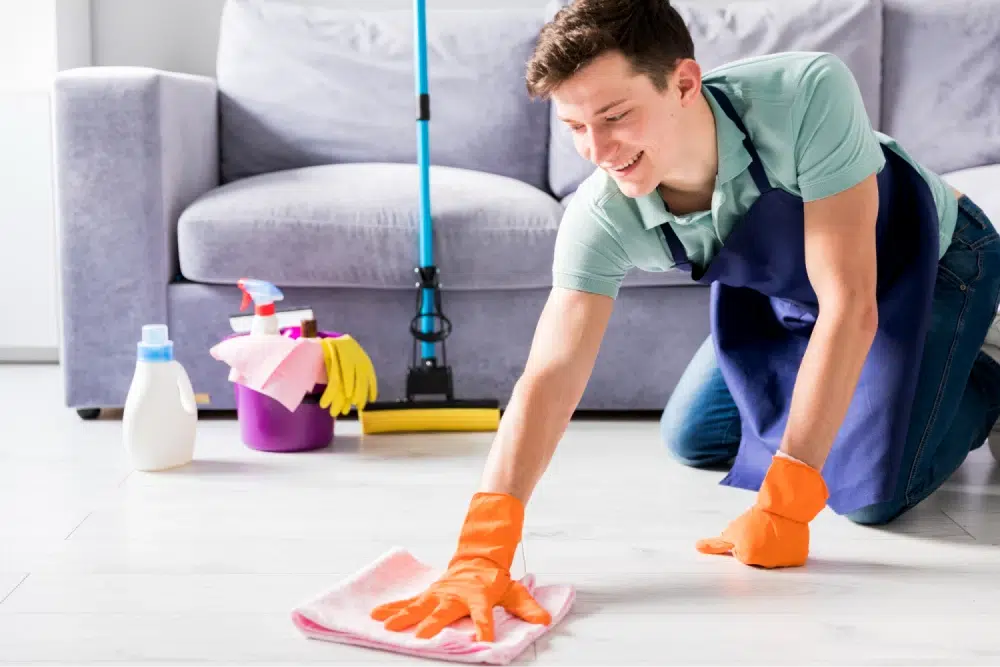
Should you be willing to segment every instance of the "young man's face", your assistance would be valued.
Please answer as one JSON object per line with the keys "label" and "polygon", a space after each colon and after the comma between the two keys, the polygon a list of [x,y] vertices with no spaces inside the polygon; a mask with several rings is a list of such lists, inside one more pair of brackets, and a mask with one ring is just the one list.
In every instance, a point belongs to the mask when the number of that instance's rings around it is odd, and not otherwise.
{"label": "young man's face", "polygon": [[575,146],[580,155],[606,171],[617,183],[624,195],[631,197],[642,197],[655,190],[660,182],[683,170],[687,142],[684,137],[685,111],[690,108],[693,95],[700,94],[700,86],[692,93],[692,77],[701,78],[694,61],[686,61],[682,71],[675,71],[664,91],[658,91],[647,76],[634,73],[625,57],[620,52],[609,52],[601,55],[556,89],[551,96],[559,118],[566,123],[573,135]]}

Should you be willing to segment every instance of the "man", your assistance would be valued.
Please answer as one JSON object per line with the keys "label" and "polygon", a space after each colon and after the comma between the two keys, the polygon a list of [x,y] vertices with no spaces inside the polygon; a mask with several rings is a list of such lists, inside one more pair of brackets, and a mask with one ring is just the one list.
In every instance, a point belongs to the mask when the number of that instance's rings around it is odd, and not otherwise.
{"label": "man", "polygon": [[577,150],[598,167],[576,192],[561,224],[555,253],[553,290],[539,321],[525,370],[517,383],[446,573],[420,596],[379,606],[371,614],[392,631],[413,627],[424,638],[469,615],[481,640],[493,640],[492,609],[498,604],[529,622],[548,623],[549,616],[508,572],[521,534],[524,509],[586,386],[622,279],[628,270],[687,270],[694,280],[711,286],[711,336],[696,354],[663,411],[666,446],[688,465],[732,464],[724,483],[757,491],[756,502],[716,537],[696,545],[704,553],[730,553],[744,563],[770,568],[804,564],[809,550],[809,523],[826,505],[862,524],[886,523],[930,495],[986,437],[1000,412],[1000,365],[981,351],[1000,297],[1000,242],[982,210],[909,157],[891,138],[873,131],[849,68],[831,54],[791,53],[742,60],[702,74],[685,23],[666,0],[578,0],[545,25],[526,74],[530,93],[549,98],[573,134]]}

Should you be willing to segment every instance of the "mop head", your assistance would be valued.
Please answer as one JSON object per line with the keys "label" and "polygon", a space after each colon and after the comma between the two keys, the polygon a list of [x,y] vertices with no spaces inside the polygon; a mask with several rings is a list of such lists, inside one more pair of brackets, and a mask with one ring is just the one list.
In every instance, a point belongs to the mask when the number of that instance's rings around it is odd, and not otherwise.
{"label": "mop head", "polygon": [[[500,416],[499,400],[494,399],[460,399],[455,396],[452,372],[450,366],[438,364],[436,359],[425,359],[418,364],[415,346],[414,356],[407,375],[405,398],[398,401],[375,401],[359,407],[358,416],[363,434],[389,433],[495,431],[499,428]],[[415,317],[410,329],[416,339],[426,336],[417,330]],[[446,334],[431,334],[428,338],[440,338],[441,345]]]}
{"label": "mop head", "polygon": [[467,400],[410,400],[391,403],[371,403],[358,412],[362,432],[366,434],[419,432],[480,432],[497,431],[500,420],[499,402],[488,400],[479,401]]}

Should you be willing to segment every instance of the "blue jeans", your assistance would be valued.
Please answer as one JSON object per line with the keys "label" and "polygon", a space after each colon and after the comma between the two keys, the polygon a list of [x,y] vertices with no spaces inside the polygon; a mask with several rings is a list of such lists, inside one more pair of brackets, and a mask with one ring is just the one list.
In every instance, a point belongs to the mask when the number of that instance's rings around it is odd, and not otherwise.
{"label": "blue jeans", "polygon": [[[1000,237],[983,211],[964,195],[959,201],[959,214],[952,242],[940,261],[933,299],[932,321],[922,358],[918,384],[895,497],[890,501],[864,507],[847,516],[859,524],[883,524],[891,521],[926,498],[951,476],[970,452],[983,444],[1000,414],[1000,365],[980,349],[997,310],[1000,296]],[[684,464],[699,467],[728,466],[737,455],[741,434],[740,416],[716,362],[711,337],[699,348],[679,381],[664,410],[661,420],[662,437],[669,451]]]}

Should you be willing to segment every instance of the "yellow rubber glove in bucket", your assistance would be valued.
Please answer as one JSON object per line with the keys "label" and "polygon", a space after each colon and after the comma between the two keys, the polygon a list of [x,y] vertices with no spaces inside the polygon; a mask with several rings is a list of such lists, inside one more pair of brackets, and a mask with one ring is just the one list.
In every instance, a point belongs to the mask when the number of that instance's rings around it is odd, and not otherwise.
{"label": "yellow rubber glove in bucket", "polygon": [[339,337],[321,339],[327,375],[327,386],[320,400],[320,406],[325,409],[329,409],[332,415],[347,415],[353,404],[362,410],[367,403],[377,398],[377,380],[374,367],[369,357],[357,341],[347,334]]}

